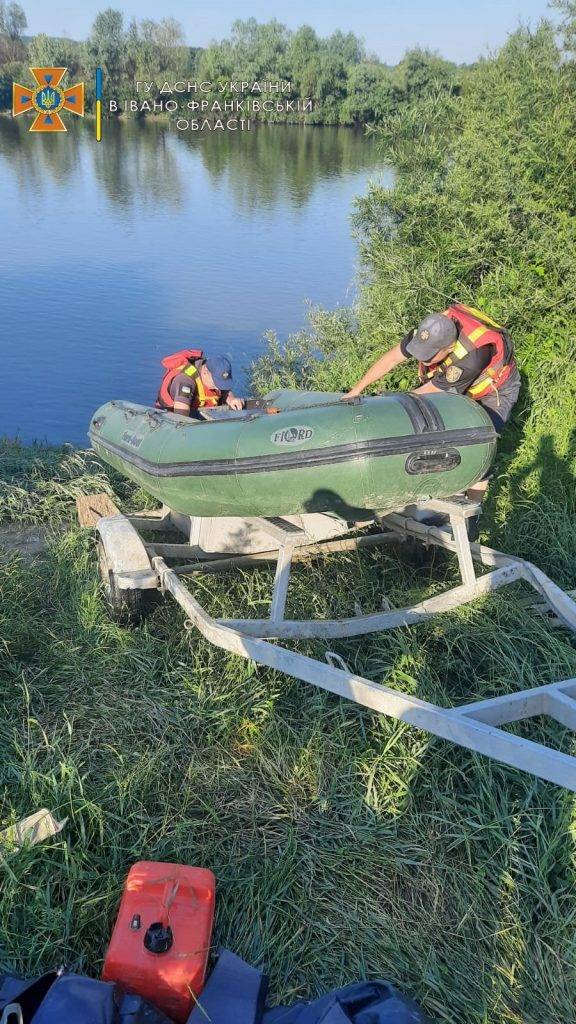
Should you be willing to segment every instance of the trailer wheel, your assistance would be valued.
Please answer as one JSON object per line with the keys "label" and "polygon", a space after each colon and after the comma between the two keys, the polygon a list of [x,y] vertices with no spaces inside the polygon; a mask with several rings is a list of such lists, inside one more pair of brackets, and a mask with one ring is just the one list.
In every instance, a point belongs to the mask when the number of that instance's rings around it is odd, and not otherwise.
{"label": "trailer wheel", "polygon": [[154,589],[123,589],[118,586],[115,575],[111,568],[102,537],[97,538],[98,565],[106,602],[110,616],[116,622],[122,625],[133,625],[141,623],[148,614],[152,611],[159,601],[159,592]]}

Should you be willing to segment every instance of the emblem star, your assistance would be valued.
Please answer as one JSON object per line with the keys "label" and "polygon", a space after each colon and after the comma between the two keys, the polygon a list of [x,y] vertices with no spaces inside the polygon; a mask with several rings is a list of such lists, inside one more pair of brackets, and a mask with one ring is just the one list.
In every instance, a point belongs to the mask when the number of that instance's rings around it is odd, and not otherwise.
{"label": "emblem star", "polygon": [[68,111],[84,117],[84,83],[79,83],[67,89],[60,88],[60,84],[66,73],[68,68],[30,68],[37,85],[31,88],[13,82],[13,116],[17,117],[26,112],[35,111],[36,116],[28,131],[33,132],[65,132],[67,129],[60,115],[60,111]]}

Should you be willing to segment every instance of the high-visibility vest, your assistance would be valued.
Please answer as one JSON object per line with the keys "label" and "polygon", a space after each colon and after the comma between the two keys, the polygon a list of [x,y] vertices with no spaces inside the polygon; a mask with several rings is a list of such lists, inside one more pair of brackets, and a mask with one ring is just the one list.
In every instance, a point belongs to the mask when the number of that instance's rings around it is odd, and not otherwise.
{"label": "high-visibility vest", "polygon": [[197,363],[203,358],[203,350],[194,349],[190,350],[184,350],[165,357],[161,363],[167,370],[161,383],[156,402],[156,407],[172,412],[174,408],[174,399],[170,392],[170,387],[175,377],[182,373],[191,378],[195,387],[195,393],[191,403],[191,408],[195,409],[210,406],[218,406],[222,396],[220,390],[207,388],[202,381]]}
{"label": "high-visibility vest", "polygon": [[419,363],[419,375],[422,382],[433,380],[438,372],[448,371],[450,366],[463,366],[468,355],[475,350],[491,345],[495,349],[491,359],[487,366],[467,390],[466,394],[477,401],[492,391],[497,391],[506,381],[516,366],[511,338],[507,330],[480,311],[457,302],[442,312],[455,321],[458,327],[458,338],[452,350],[444,359],[432,364]]}

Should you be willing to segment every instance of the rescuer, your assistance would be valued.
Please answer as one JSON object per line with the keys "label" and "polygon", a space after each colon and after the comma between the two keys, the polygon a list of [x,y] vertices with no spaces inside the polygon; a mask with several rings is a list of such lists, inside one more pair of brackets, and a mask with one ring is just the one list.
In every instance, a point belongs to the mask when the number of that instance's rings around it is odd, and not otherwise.
{"label": "rescuer", "polygon": [[232,391],[233,380],[231,363],[225,356],[217,355],[206,357],[201,349],[186,349],[165,357],[162,361],[165,372],[156,401],[156,407],[186,416],[194,415],[195,410],[212,406],[226,406],[237,411],[245,408],[245,400],[234,395]]}
{"label": "rescuer", "polygon": [[[480,403],[487,412],[499,434],[508,420],[518,396],[521,382],[514,356],[513,344],[507,331],[484,314],[460,303],[455,303],[443,312],[430,314],[398,344],[377,360],[344,398],[355,397],[407,359],[416,358],[419,362],[420,387],[414,389],[416,393],[449,392],[464,395]],[[484,480],[477,483],[467,495],[473,500],[482,500],[489,482]]]}

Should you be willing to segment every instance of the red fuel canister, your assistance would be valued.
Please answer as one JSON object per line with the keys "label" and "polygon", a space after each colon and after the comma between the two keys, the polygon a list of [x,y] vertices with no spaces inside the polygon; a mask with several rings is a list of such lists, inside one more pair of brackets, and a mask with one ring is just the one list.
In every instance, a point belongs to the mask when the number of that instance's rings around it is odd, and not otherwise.
{"label": "red fuel canister", "polygon": [[117,982],[127,990],[141,995],[149,1000],[179,1024],[186,1021],[203,986],[206,972],[214,916],[215,880],[213,873],[205,869],[158,862],[141,861],[132,866],[127,877],[117,919],[105,959],[102,976],[104,980]]}

